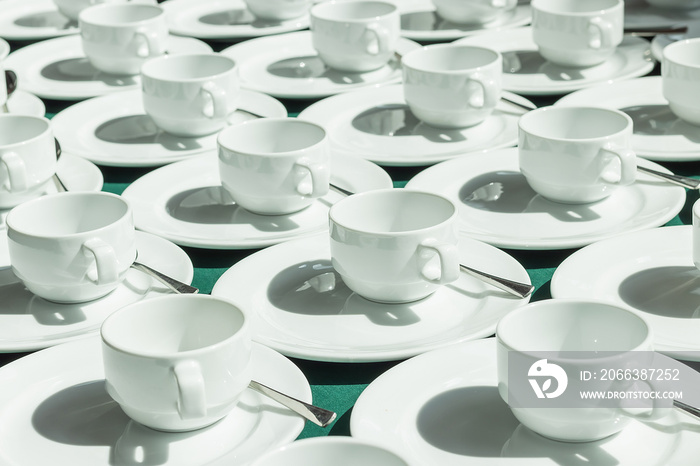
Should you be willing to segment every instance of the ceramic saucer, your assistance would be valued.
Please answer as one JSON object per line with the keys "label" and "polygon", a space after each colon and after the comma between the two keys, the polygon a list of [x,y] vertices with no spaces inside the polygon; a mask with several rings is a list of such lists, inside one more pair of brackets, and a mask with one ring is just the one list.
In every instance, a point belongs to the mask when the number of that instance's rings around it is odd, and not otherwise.
{"label": "ceramic saucer", "polygon": [[495,338],[468,342],[429,352],[401,363],[378,377],[362,393],[353,408],[350,422],[351,436],[363,440],[371,440],[402,452],[409,459],[420,465],[465,466],[569,466],[596,465],[635,466],[646,465],[684,466],[695,463],[699,452],[700,424],[697,420],[674,410],[657,421],[645,423],[633,419],[619,434],[594,442],[572,443],[549,440],[520,425],[498,393]]}
{"label": "ceramic saucer", "polygon": [[44,116],[46,111],[45,106],[42,100],[33,94],[16,89],[8,99],[7,104],[10,113],[14,114],[34,116]]}
{"label": "ceramic saucer", "polygon": [[[0,461],[4,464],[51,464],[56,466],[159,465],[163,466],[230,465],[244,466],[268,450],[292,442],[303,429],[303,419],[269,399],[250,390],[244,392],[238,404],[228,416],[210,427],[186,433],[159,432],[145,427],[129,419],[105,391],[101,344],[99,337],[91,337],[51,348],[23,357],[1,368],[0,421],[11,428],[0,432]],[[261,345],[254,345],[252,353],[253,379],[298,398],[311,401],[311,390],[303,373],[288,359]]]}
{"label": "ceramic saucer", "polygon": [[634,134],[632,138],[632,147],[639,156],[658,161],[689,161],[700,160],[700,134],[698,127],[682,121],[673,114],[662,92],[662,79],[659,75],[612,83],[578,91],[561,98],[555,105],[592,105],[622,110],[634,120]]}
{"label": "ceramic saucer", "polygon": [[[311,105],[300,113],[298,117],[324,125],[329,134],[332,147],[339,152],[364,158],[383,165],[406,166],[431,164],[474,152],[517,145],[518,130],[517,123],[523,111],[503,101],[499,102],[493,114],[481,124],[459,130],[440,129],[424,124],[414,116],[404,101],[402,85],[398,84],[379,88],[365,89],[326,98]],[[507,97],[524,104],[532,105],[527,99],[505,92]]]}
{"label": "ceramic saucer", "polygon": [[[635,184],[617,189],[610,197],[596,203],[579,205],[552,202],[535,193],[520,172],[517,148],[509,148],[455,159],[427,168],[408,182],[407,187],[439,193],[453,200],[460,208],[460,230],[468,236],[501,247],[517,249],[536,249],[540,250],[574,248],[624,233],[663,225],[677,215],[686,201],[685,189],[638,172]],[[652,162],[639,158],[637,164],[668,173],[666,169]]]}
{"label": "ceramic saucer", "polygon": [[[102,322],[109,314],[126,305],[140,300],[170,292],[168,288],[141,272],[134,269],[129,270],[123,283],[110,294],[102,298],[85,303],[73,304],[58,304],[38,298],[27,290],[9,268],[0,269],[0,300],[3,304],[0,310],[0,352],[30,351],[55,345],[97,333]],[[155,269],[189,284],[193,277],[193,266],[188,256],[178,247],[166,240],[144,232],[137,232],[136,243],[139,254],[139,261]]]}
{"label": "ceramic saucer", "polygon": [[[257,310],[252,330],[255,340],[288,356],[312,360],[343,362],[387,361],[407,358],[443,346],[492,335],[500,318],[512,310],[528,302],[529,298],[519,299],[485,284],[480,280],[464,274],[454,283],[441,287],[432,295],[422,300],[406,304],[383,304],[369,301],[350,291],[332,268],[328,232],[307,238],[286,242],[257,252],[239,262],[222,275],[213,288],[212,295],[227,297]],[[460,238],[460,258],[462,263],[489,273],[529,283],[528,273],[516,260],[499,249],[468,238]]]}
{"label": "ceramic saucer", "polygon": [[10,40],[24,41],[29,40],[39,40],[79,33],[78,24],[60,13],[53,0],[3,0],[0,9],[0,37]]}
{"label": "ceramic saucer", "polygon": [[649,41],[636,37],[625,37],[623,41],[617,48],[613,56],[603,63],[589,68],[573,68],[563,67],[550,63],[541,57],[532,38],[532,31],[530,27],[504,30],[496,33],[486,33],[459,40],[457,43],[486,46],[498,50],[503,54],[504,62],[503,89],[525,95],[558,95],[604,83],[617,81],[645,75],[654,69],[654,62],[650,55]]}
{"label": "ceramic saucer", "polygon": [[[140,76],[119,76],[106,74],[95,69],[84,55],[79,34],[35,43],[17,50],[9,55],[2,65],[6,68],[13,70],[18,75],[18,87],[42,98],[62,100],[78,100],[130,89],[140,88]],[[192,38],[169,36],[167,49],[171,53],[211,53],[212,49],[205,43]]]}
{"label": "ceramic saucer", "polygon": [[[264,247],[297,237],[328,230],[328,208],[342,196],[332,191],[301,211],[287,215],[275,216],[256,215],[236,206],[220,183],[216,150],[212,152],[159,168],[134,181],[121,195],[132,203],[136,227],[168,239],[180,245],[217,249],[240,249]],[[331,160],[331,182],[353,192],[392,187],[391,178],[381,168],[363,159],[334,155]]]}
{"label": "ceramic saucer", "polygon": [[551,284],[552,296],[559,298],[577,298],[593,296],[641,313],[652,326],[655,350],[685,360],[700,361],[700,343],[697,337],[700,331],[700,322],[698,318],[698,296],[700,292],[700,273],[693,264],[692,226],[672,226],[627,234],[590,245],[569,256],[555,271]]}
{"label": "ceramic saucer", "polygon": [[441,41],[451,41],[465,37],[486,32],[493,32],[528,25],[531,20],[531,9],[529,4],[520,4],[512,11],[498,19],[482,25],[467,25],[454,23],[441,18],[436,14],[434,4],[429,0],[404,0],[398,3],[401,15],[401,35],[412,40],[424,42]]}
{"label": "ceramic saucer", "polygon": [[[376,87],[402,81],[402,72],[399,60],[393,59],[385,66],[377,70],[361,73],[352,73],[332,70],[326,67],[313,48],[310,30],[254,39],[236,44],[220,52],[238,61],[242,87],[266,93],[279,98],[299,99],[320,98],[368,87]],[[408,39],[401,38],[398,44],[397,53],[404,54],[420,45]]]}
{"label": "ceramic saucer", "polygon": [[[163,165],[216,149],[217,132],[203,137],[189,138],[174,136],[159,129],[143,109],[141,90],[136,89],[102,96],[86,100],[73,105],[60,112],[51,119],[54,133],[61,143],[63,148],[101,165],[130,167]],[[266,117],[287,117],[287,110],[281,103],[272,97],[253,91],[241,90],[238,110],[230,115],[229,124],[255,118],[247,110]]]}
{"label": "ceramic saucer", "polygon": [[223,39],[244,39],[296,31],[307,28],[309,24],[308,16],[277,22],[256,19],[247,9],[243,0],[168,0],[161,4],[168,16],[169,29],[174,34],[212,40]]}

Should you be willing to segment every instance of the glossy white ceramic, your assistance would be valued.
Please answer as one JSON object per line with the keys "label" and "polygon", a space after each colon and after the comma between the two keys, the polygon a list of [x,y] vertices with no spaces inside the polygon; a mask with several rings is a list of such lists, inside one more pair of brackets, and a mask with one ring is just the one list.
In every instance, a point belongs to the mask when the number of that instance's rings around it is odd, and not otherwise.
{"label": "glossy white ceramic", "polygon": [[9,55],[10,51],[10,46],[8,42],[0,38],[0,107],[6,105],[8,97],[7,92],[7,85],[3,65],[3,60]]}
{"label": "glossy white ceramic", "polygon": [[35,116],[40,117],[44,116],[46,112],[46,108],[42,100],[36,96],[25,91],[15,90],[12,95],[8,98],[7,103],[9,113],[14,114]]}
{"label": "glossy white ceramic", "polygon": [[480,123],[487,119],[493,112],[500,99],[502,91],[502,58],[499,52],[487,48],[464,45],[444,44],[435,44],[411,51],[402,58],[404,98],[412,112],[417,118],[431,126],[450,129],[470,127]]}
{"label": "glossy white ceramic", "polygon": [[54,0],[3,0],[3,7],[0,11],[0,36],[8,40],[38,40],[67,35],[77,34],[79,30],[76,22],[67,17],[60,12]]}
{"label": "glossy white ceramic", "polygon": [[307,15],[309,9],[313,4],[312,0],[244,0],[247,7],[254,16],[259,20],[267,20],[273,22],[280,22],[300,18]]}
{"label": "glossy white ceramic", "polygon": [[42,116],[35,116],[10,113],[0,115],[0,208],[8,208],[13,207],[23,202],[40,196],[46,188],[47,184],[56,171],[56,156],[53,132],[49,120]]}
{"label": "glossy white ceramic", "polygon": [[692,10],[695,9],[700,8],[700,1],[696,0],[645,0],[651,5],[659,8],[666,9]]}
{"label": "glossy white ceramic", "polygon": [[129,417],[141,424],[157,430],[173,432],[189,431],[208,426],[228,415],[251,380],[251,340],[249,314],[231,301],[202,294],[165,296],[131,304],[110,315],[101,325],[102,352],[105,374],[105,389]]}
{"label": "glossy white ceramic", "polygon": [[[686,190],[639,172],[636,183],[619,189],[605,200],[589,205],[577,205],[552,202],[541,197],[530,187],[519,169],[518,149],[512,148],[465,156],[435,165],[424,170],[409,181],[407,187],[435,192],[451,199],[460,207],[460,231],[467,236],[501,247],[519,249],[559,249],[580,247],[607,238],[628,232],[660,226],[672,219],[680,212],[686,201]],[[667,169],[645,159],[638,159],[638,164],[668,173]]]}
{"label": "glossy white ceramic", "polygon": [[250,212],[265,215],[285,215],[300,211],[312,204],[314,200],[328,194],[331,168],[330,163],[330,151],[325,130],[320,125],[289,117],[257,119],[231,126],[220,132],[217,139],[220,178],[222,187],[228,192],[235,203]]}
{"label": "glossy white ceramic", "polygon": [[[223,274],[213,288],[212,294],[238,300],[242,306],[253,306],[257,309],[253,322],[253,339],[288,356],[311,360],[337,362],[373,362],[405,359],[437,348],[492,335],[500,318],[512,310],[528,302],[529,298],[520,299],[498,290],[467,274],[461,274],[456,282],[442,287],[425,300],[404,304],[382,304],[366,300],[351,291],[332,267],[328,233],[324,232],[310,237],[282,243],[257,252],[237,263]],[[527,272],[513,257],[492,246],[460,235],[459,244],[460,262],[479,270],[526,283],[530,282]]]}
{"label": "glossy white ceramic", "polygon": [[[0,396],[0,419],[14,428],[0,439],[0,460],[7,463],[52,464],[59,466],[104,466],[152,461],[164,466],[247,465],[265,452],[293,441],[302,431],[304,420],[279,404],[251,390],[246,390],[231,414],[210,427],[191,432],[175,433],[160,432],[142,426],[128,418],[104,390],[104,373],[99,336],[57,346],[16,361],[0,369],[0,379],[6,388]],[[292,362],[275,352],[260,345],[253,345],[251,365],[254,379],[307,402],[311,402],[311,390],[303,374]],[[65,361],[73,362],[67,371]],[[64,420],[58,424],[54,421],[58,417]]]}
{"label": "glossy white ceramic", "polygon": [[517,6],[517,0],[433,0],[438,15],[442,18],[448,21],[459,24],[474,24],[483,25],[494,21],[510,13]]}
{"label": "glossy white ceramic", "polygon": [[188,54],[168,55],[149,60],[141,69],[142,96],[144,109],[158,127],[171,134],[182,137],[197,137],[212,134],[226,126],[229,115],[235,111],[238,105],[240,85],[236,61],[220,54]]}
{"label": "glossy white ceramic", "polygon": [[700,268],[700,204],[697,200],[693,205],[692,210],[693,241],[693,261],[696,267]]}
{"label": "glossy white ceramic", "polygon": [[663,51],[663,59],[661,68],[663,96],[668,100],[671,111],[677,116],[683,120],[694,125],[700,125],[700,96],[694,92],[700,82],[700,38],[694,38],[675,42],[665,47]]}
{"label": "glossy white ceramic", "polygon": [[[700,21],[697,17],[692,19],[688,18],[682,20],[684,25],[687,24],[687,30],[685,33],[667,34],[658,34],[653,37],[651,44],[651,51],[654,58],[659,62],[663,62],[663,49],[668,45],[676,41],[700,37]],[[698,9],[695,16],[700,16],[700,9]],[[681,10],[671,10],[674,11],[683,11]]]}
{"label": "glossy white ceramic", "polygon": [[630,148],[633,126],[632,119],[626,114],[617,110],[595,107],[548,106],[525,113],[519,120],[519,140],[518,147],[520,171],[534,190],[544,197],[552,201],[575,204],[582,204],[600,201],[613,193],[618,188],[632,184],[636,177],[637,154]]}
{"label": "glossy white ceramic", "polygon": [[78,18],[81,11],[91,6],[104,3],[124,3],[130,0],[53,0],[61,14],[73,21],[78,21]]}
{"label": "glossy white ceramic", "polygon": [[85,302],[102,297],[115,289],[124,279],[137,254],[134,233],[133,213],[128,203],[119,196],[104,192],[69,192],[48,195],[26,202],[14,208],[6,218],[9,252],[13,271],[31,292],[45,299],[56,302],[71,303]]}
{"label": "glossy white ceramic", "polygon": [[405,303],[419,300],[435,292],[439,287],[456,281],[459,277],[458,238],[456,224],[457,208],[451,201],[438,195],[419,191],[387,189],[370,191],[347,197],[334,204],[329,211],[332,266],[349,288],[364,298],[381,303]]}

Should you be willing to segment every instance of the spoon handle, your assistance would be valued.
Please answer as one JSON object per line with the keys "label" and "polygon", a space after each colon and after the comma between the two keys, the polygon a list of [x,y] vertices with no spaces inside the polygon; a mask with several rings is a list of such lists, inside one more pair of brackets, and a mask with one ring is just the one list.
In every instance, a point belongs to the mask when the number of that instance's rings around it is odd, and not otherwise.
{"label": "spoon handle", "polygon": [[533,285],[510,280],[505,278],[495,276],[460,264],[460,268],[466,273],[479,279],[495,287],[521,298],[527,297],[533,292],[535,288]]}
{"label": "spoon handle", "polygon": [[697,408],[689,405],[680,401],[674,398],[673,402],[673,406],[678,409],[686,412],[698,418],[700,418],[700,409]]}
{"label": "spoon handle", "polygon": [[149,275],[162,283],[175,292],[181,294],[195,294],[199,292],[197,288],[181,282],[173,278],[163,274],[141,263],[134,261],[131,266],[133,268]]}
{"label": "spoon handle", "polygon": [[642,166],[637,166],[637,169],[642,172],[665,180],[669,182],[686,188],[693,189],[698,189],[700,186],[700,180],[682,176],[673,174],[669,174],[650,169]]}
{"label": "spoon handle", "polygon": [[290,396],[277,391],[260,383],[255,381],[251,381],[248,387],[276,401],[286,407],[317,425],[324,427],[328,426],[336,417],[336,413],[304,402]]}
{"label": "spoon handle", "polygon": [[682,34],[688,32],[688,27],[685,25],[679,25],[677,26],[644,27],[632,27],[624,28],[624,34],[627,35],[639,37],[652,37],[661,34]]}

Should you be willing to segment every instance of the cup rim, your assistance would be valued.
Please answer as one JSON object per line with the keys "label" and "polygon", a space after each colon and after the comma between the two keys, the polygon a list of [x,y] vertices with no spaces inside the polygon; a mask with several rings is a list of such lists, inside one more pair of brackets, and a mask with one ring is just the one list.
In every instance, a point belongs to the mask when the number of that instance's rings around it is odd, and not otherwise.
{"label": "cup rim", "polygon": [[[218,78],[232,72],[237,72],[238,64],[236,60],[223,54],[214,52],[208,53],[195,53],[167,54],[152,58],[146,61],[142,66],[140,71],[140,75],[146,78],[163,82],[176,83],[196,83],[205,80],[217,79]],[[160,66],[161,62],[166,61],[182,60],[202,57],[212,57],[219,61],[226,61],[231,64],[231,67],[221,72],[204,76],[189,78],[173,78],[166,76],[154,76],[152,68]]]}
{"label": "cup rim", "polygon": [[683,63],[679,61],[677,56],[673,55],[678,53],[678,49],[683,49],[690,46],[697,46],[700,51],[700,37],[696,38],[689,38],[673,42],[664,47],[662,53],[663,63],[671,63],[678,66],[682,66],[687,68],[696,69],[700,68],[700,60],[696,63]]}
{"label": "cup rim", "polygon": [[[363,23],[370,19],[379,20],[389,16],[398,14],[398,8],[396,4],[389,1],[375,0],[344,0],[336,1],[319,2],[312,6],[309,11],[309,16],[314,19],[337,22],[348,23]],[[361,18],[340,18],[328,15],[326,10],[332,10],[337,5],[343,4],[378,4],[390,7],[390,10],[380,15],[369,16]]]}
{"label": "cup rim", "polygon": [[[521,133],[525,133],[533,136],[553,141],[562,142],[582,142],[599,141],[615,137],[631,131],[633,124],[633,120],[627,114],[616,109],[592,106],[551,106],[539,107],[523,114],[518,121],[518,128]],[[579,112],[583,110],[587,110],[614,115],[627,121],[625,127],[618,131],[594,137],[582,138],[557,137],[546,134],[542,134],[541,130],[537,128],[532,128],[533,125],[530,120],[537,117],[542,114],[550,112]]]}
{"label": "cup rim", "polygon": [[[279,158],[296,156],[310,149],[316,148],[327,141],[328,137],[328,133],[323,126],[307,120],[289,117],[271,117],[248,120],[223,128],[217,135],[217,146],[219,150],[224,150],[246,155],[274,158],[278,156]],[[282,122],[296,124],[316,128],[322,132],[322,137],[317,141],[312,144],[299,149],[281,152],[267,152],[259,151],[253,152],[239,149],[225,143],[224,139],[231,137],[229,133],[240,131],[247,126],[266,126]]]}
{"label": "cup rim", "polygon": [[[411,50],[402,57],[401,61],[402,67],[422,72],[431,73],[445,74],[449,75],[454,74],[462,74],[466,72],[477,71],[496,65],[502,61],[502,54],[497,50],[482,46],[466,44],[446,43],[441,44],[435,44],[427,45]],[[488,63],[474,67],[450,70],[446,69],[438,69],[430,68],[413,63],[419,56],[429,53],[433,50],[442,50],[444,49],[468,49],[484,51],[492,54],[493,60]]]}
{"label": "cup rim", "polygon": [[[132,2],[126,3],[103,3],[90,6],[79,12],[78,19],[79,23],[84,24],[114,28],[127,28],[160,18],[165,17],[165,10],[157,4],[153,4]],[[151,10],[159,12],[156,15],[126,23],[112,23],[105,21],[103,16],[96,18],[90,18],[90,15],[98,13],[102,10],[110,10],[108,9],[117,10],[132,9]]]}
{"label": "cup rim", "polygon": [[[624,9],[624,2],[621,0],[610,0],[616,3],[615,4],[603,9],[593,9],[588,11],[574,12],[576,11],[568,12],[547,8],[543,8],[542,3],[547,2],[547,6],[551,5],[548,0],[531,0],[531,6],[534,12],[544,13],[545,14],[554,16],[575,17],[588,17],[592,15],[598,15],[613,12],[617,10]],[[585,2],[576,2],[581,4],[585,4]]]}
{"label": "cup rim", "polygon": [[[175,294],[156,297],[151,299],[138,301],[125,306],[110,314],[103,322],[100,327],[100,339],[105,344],[116,351],[138,357],[152,358],[175,357],[181,358],[197,356],[217,349],[228,344],[232,341],[242,338],[242,335],[248,335],[250,326],[250,315],[239,305],[232,300],[224,297],[197,293],[199,294]],[[145,306],[151,306],[157,304],[161,301],[171,301],[173,300],[216,301],[234,308],[242,315],[243,321],[239,329],[233,334],[213,344],[191,350],[170,352],[145,351],[135,351],[116,342],[111,330],[112,322],[118,320],[124,313],[144,312],[138,308]]]}
{"label": "cup rim", "polygon": [[[10,149],[35,142],[37,140],[43,137],[48,133],[52,133],[52,127],[50,121],[45,117],[41,116],[25,115],[9,113],[5,114],[0,114],[0,119],[13,119],[17,120],[19,119],[39,121],[44,122],[45,128],[38,134],[29,139],[1,146],[6,149]],[[0,73],[2,69],[0,66]]]}

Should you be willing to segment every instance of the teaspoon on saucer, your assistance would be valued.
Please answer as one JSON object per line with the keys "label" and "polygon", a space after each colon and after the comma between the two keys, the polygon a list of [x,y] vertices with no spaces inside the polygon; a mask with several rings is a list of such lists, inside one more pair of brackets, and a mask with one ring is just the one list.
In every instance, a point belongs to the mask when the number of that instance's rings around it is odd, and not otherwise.
{"label": "teaspoon on saucer", "polygon": [[133,268],[149,275],[165,285],[174,292],[180,294],[195,294],[199,292],[199,289],[168,276],[144,264],[137,262],[135,259],[131,266]]}
{"label": "teaspoon on saucer", "polygon": [[[66,187],[56,172],[53,176],[54,183],[58,192],[64,192],[68,191]],[[56,159],[57,163],[62,154],[62,149],[58,139],[54,138],[55,144]]]}

